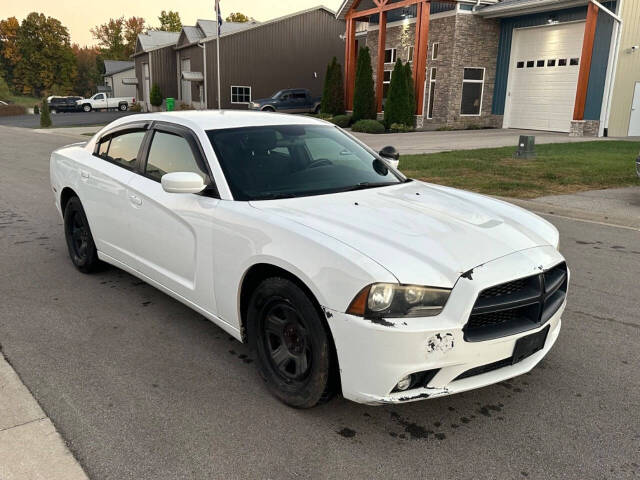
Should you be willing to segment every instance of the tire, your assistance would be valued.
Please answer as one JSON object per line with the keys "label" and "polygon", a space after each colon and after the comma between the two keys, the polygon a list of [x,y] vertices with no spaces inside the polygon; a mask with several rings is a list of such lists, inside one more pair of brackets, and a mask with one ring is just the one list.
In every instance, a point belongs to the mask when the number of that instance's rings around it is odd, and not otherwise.
{"label": "tire", "polygon": [[98,258],[97,252],[86,215],[78,197],[72,197],[68,202],[65,208],[64,215],[64,227],[66,240],[70,257],[75,267],[80,271],[84,273],[90,273],[96,270],[99,266],[101,262]]}
{"label": "tire", "polygon": [[122,111],[127,111],[128,109],[128,105],[125,103],[119,105],[119,110]]}
{"label": "tire", "polygon": [[264,107],[262,110],[262,111],[267,112],[275,112],[275,109],[272,107]]}
{"label": "tire", "polygon": [[333,393],[333,361],[330,337],[326,324],[312,301],[304,291],[289,279],[274,277],[265,280],[255,289],[250,301],[248,311],[248,330],[250,345],[256,357],[259,372],[271,393],[282,402],[294,408],[310,408],[330,399]]}
{"label": "tire", "polygon": [[85,112],[91,112],[92,108],[90,104],[85,104],[82,106],[82,110]]}
{"label": "tire", "polygon": [[317,105],[314,110],[315,115],[316,114],[319,114],[321,109],[321,105]]}

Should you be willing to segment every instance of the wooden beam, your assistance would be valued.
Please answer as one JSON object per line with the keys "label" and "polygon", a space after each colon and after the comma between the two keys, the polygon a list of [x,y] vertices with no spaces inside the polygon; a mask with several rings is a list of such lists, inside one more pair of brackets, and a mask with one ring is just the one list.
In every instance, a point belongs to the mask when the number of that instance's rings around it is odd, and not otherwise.
{"label": "wooden beam", "polygon": [[383,102],[383,92],[384,86],[383,82],[384,74],[385,57],[386,43],[386,27],[387,13],[383,11],[380,14],[379,21],[377,58],[376,83],[376,98],[377,112],[382,112]]}
{"label": "wooden beam", "polygon": [[589,3],[587,14],[580,61],[579,73],[575,99],[573,120],[583,120],[584,116],[592,57],[599,8],[593,3]]}
{"label": "wooden beam", "polygon": [[422,115],[424,106],[424,86],[426,78],[426,67],[428,48],[430,13],[430,2],[424,0],[419,6],[420,13],[416,23],[416,34],[419,26],[419,35],[417,35],[418,43],[418,55],[416,58],[416,50],[414,46],[414,69],[415,73],[414,78],[415,83],[416,115]]}
{"label": "wooden beam", "polygon": [[417,69],[418,59],[420,56],[420,35],[421,23],[419,20],[421,17],[421,12],[423,3],[419,3],[417,6],[417,12],[415,27],[414,50],[413,55],[412,66],[414,83],[416,81],[417,75]]}
{"label": "wooden beam", "polygon": [[356,11],[353,7],[346,15],[346,19],[353,18],[361,18],[380,13],[382,11],[387,11],[401,8],[413,5],[421,2],[425,0],[404,0],[394,3],[388,3],[382,6],[369,9],[361,11]]}
{"label": "wooden beam", "polygon": [[346,23],[345,56],[345,108],[352,111],[353,105],[353,97],[355,81],[356,57],[355,27],[356,19],[347,19]]}

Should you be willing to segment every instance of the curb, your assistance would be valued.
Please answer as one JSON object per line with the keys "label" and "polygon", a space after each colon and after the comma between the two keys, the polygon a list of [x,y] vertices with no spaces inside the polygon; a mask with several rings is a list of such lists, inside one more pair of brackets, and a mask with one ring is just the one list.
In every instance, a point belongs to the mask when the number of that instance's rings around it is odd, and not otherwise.
{"label": "curb", "polygon": [[0,351],[0,423],[0,480],[88,480],[88,477],[80,465],[70,452],[60,434],[56,431],[55,427]]}

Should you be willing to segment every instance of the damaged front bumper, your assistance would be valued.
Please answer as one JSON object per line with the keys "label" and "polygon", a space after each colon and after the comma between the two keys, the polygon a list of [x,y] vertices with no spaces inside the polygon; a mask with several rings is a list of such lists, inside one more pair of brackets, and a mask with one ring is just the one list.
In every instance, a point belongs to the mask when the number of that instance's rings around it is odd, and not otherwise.
{"label": "damaged front bumper", "polygon": [[[484,341],[465,341],[463,328],[468,320],[478,294],[484,289],[533,274],[549,268],[564,260],[554,247],[538,247],[513,254],[475,268],[472,278],[461,278],[456,284],[442,313],[435,317],[420,318],[390,319],[382,324],[363,318],[327,309],[332,315],[327,315],[337,351],[344,397],[360,403],[373,404],[403,403],[453,394],[496,383],[525,373],[533,368],[550,350],[558,337],[561,326],[561,317],[567,301],[542,325],[517,334]],[[513,364],[508,361],[514,354],[517,339],[543,331],[549,329],[542,349]],[[424,386],[403,391],[393,391],[402,377],[426,371],[433,374]],[[460,379],[461,374],[476,368],[496,364],[496,368]]]}

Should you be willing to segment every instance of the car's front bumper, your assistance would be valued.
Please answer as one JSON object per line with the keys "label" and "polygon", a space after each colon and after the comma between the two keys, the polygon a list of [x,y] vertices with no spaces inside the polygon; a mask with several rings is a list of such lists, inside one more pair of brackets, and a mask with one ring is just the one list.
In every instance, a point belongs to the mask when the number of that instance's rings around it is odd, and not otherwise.
{"label": "car's front bumper", "polygon": [[[487,341],[465,342],[463,330],[478,294],[486,288],[527,276],[541,269],[547,269],[563,261],[562,256],[552,247],[540,247],[515,253],[475,268],[471,279],[464,278],[458,281],[443,312],[436,317],[400,319],[389,319],[384,322],[375,323],[370,320],[326,309],[326,314],[336,347],[340,370],[343,395],[353,401],[371,404],[400,403],[452,394],[496,383],[522,374],[532,369],[549,351],[558,337],[561,326],[561,318],[566,301],[547,322],[528,331]],[[517,363],[473,376],[456,380],[459,375],[474,368],[510,358],[513,354],[515,343],[520,338],[540,331],[550,326],[543,349]],[[423,387],[397,392],[393,391],[399,380],[410,374],[438,369],[437,374]]]}
{"label": "car's front bumper", "polygon": [[640,155],[639,155],[636,160],[636,171],[639,178],[640,178]]}

